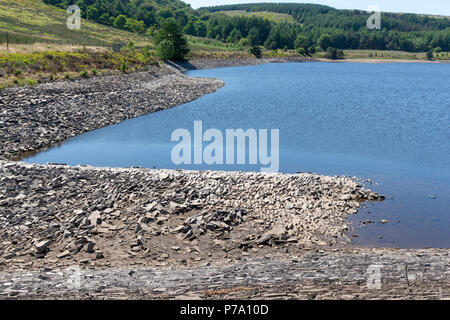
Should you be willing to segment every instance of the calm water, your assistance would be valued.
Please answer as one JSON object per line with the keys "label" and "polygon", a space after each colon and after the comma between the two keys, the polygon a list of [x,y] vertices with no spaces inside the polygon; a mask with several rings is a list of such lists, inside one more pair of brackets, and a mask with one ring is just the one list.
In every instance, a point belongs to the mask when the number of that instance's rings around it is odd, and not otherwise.
{"label": "calm water", "polygon": [[[178,128],[185,128],[193,132],[193,121],[202,119],[204,131],[209,128],[225,129],[280,128],[280,172],[292,173],[304,171],[330,175],[358,176],[376,181],[368,188],[382,193],[389,198],[383,203],[371,204],[351,218],[355,243],[372,246],[379,245],[397,247],[450,247],[450,64],[414,64],[290,63],[194,71],[187,73],[191,76],[221,78],[227,85],[218,91],[187,104],[104,128],[70,139],[59,146],[26,159],[26,162],[41,163],[54,162],[74,165],[85,164],[96,166],[136,166],[164,168],[235,170],[259,171],[259,166],[176,166],[170,161],[171,150],[175,143],[170,141],[172,131]],[[376,221],[387,219],[389,224],[374,223],[364,227],[359,222],[369,220]]]}

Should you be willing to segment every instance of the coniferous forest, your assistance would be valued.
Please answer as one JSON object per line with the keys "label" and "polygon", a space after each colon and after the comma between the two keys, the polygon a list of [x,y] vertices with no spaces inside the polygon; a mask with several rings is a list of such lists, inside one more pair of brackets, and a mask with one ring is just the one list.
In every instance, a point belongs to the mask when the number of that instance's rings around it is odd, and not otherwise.
{"label": "coniferous forest", "polygon": [[[114,27],[142,34],[153,35],[167,19],[173,18],[178,22],[185,34],[213,39],[250,46],[261,45],[268,49],[302,49],[309,51],[320,49],[325,50],[330,47],[341,49],[399,50],[412,52],[435,51],[450,51],[450,19],[446,17],[434,17],[425,15],[411,14],[382,13],[382,30],[369,30],[365,24],[371,13],[358,10],[339,10],[327,6],[310,4],[277,4],[273,3],[218,6],[194,10],[187,3],[177,0],[45,0],[43,2],[65,9],[70,5],[75,4],[81,8],[83,18]],[[228,16],[221,11],[242,10],[248,12],[272,12],[291,15],[295,22],[277,22],[252,15]]]}

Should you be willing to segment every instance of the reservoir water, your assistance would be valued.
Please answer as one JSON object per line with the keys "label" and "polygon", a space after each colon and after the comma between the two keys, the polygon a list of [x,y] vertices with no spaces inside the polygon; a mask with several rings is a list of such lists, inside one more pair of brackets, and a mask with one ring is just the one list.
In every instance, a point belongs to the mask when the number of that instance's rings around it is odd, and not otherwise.
{"label": "reservoir water", "polygon": [[[387,200],[381,203],[369,204],[351,219],[353,242],[360,245],[412,248],[439,247],[450,247],[450,64],[393,63],[388,64],[332,63],[287,63],[255,66],[189,71],[189,76],[219,78],[225,81],[226,86],[216,92],[189,103],[167,110],[133,119],[72,138],[59,145],[23,160],[32,163],[57,163],[120,167],[139,166],[151,168],[260,171],[257,165],[175,165],[171,160],[171,151],[176,143],[171,141],[171,134],[175,129],[184,128],[192,132],[194,121],[201,120],[204,128],[229,129],[280,129],[280,173],[312,172],[329,175],[357,176],[375,181],[367,184],[368,188],[386,195]],[[363,220],[375,223],[362,224]],[[379,223],[383,219],[389,223]]]}

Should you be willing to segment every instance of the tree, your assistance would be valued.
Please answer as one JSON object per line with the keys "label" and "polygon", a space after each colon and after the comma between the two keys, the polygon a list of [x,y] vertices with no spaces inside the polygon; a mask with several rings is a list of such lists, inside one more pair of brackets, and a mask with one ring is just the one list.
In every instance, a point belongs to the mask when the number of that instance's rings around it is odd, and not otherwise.
{"label": "tree", "polygon": [[108,13],[106,13],[102,14],[98,19],[98,23],[99,22],[106,25],[110,24],[110,20],[111,18]]}
{"label": "tree", "polygon": [[427,59],[429,60],[433,60],[433,53],[430,49],[426,54]]}
{"label": "tree", "polygon": [[113,24],[115,28],[124,29],[127,21],[127,17],[124,15],[120,15],[116,17]]}
{"label": "tree", "polygon": [[159,58],[163,60],[169,60],[173,58],[175,53],[174,45],[173,45],[172,41],[166,40],[164,40],[158,44],[156,48],[156,53]]}
{"label": "tree", "polygon": [[125,24],[124,28],[131,31],[139,33],[145,33],[145,25],[143,21],[138,21],[134,19],[130,18],[129,18]]}
{"label": "tree", "polygon": [[243,48],[251,46],[251,45],[250,41],[246,38],[242,38],[238,43],[238,45],[242,47]]}
{"label": "tree", "polygon": [[191,35],[197,35],[197,31],[193,22],[189,22],[185,27],[184,29],[184,33]]}
{"label": "tree", "polygon": [[242,34],[241,34],[240,30],[239,30],[235,28],[230,34],[228,39],[229,39],[230,42],[234,42],[235,43],[237,42],[242,38]]}
{"label": "tree", "polygon": [[306,37],[302,35],[298,35],[294,43],[295,49],[297,49],[297,52],[303,55],[308,55],[309,53],[309,48],[308,50],[309,44],[309,39]]}
{"label": "tree", "polygon": [[330,35],[328,34],[324,34],[319,38],[318,43],[318,44],[323,50],[327,50],[329,46],[330,47],[332,43],[332,39]]}
{"label": "tree", "polygon": [[195,24],[196,35],[200,37],[205,37],[207,33],[207,29],[205,23],[204,23],[201,21],[197,21]]}
{"label": "tree", "polygon": [[[178,23],[174,18],[169,18],[163,22],[161,27],[156,34],[155,39],[155,43],[159,46],[162,42],[166,40],[172,44],[173,48],[173,54],[164,56],[164,59],[169,60],[184,60],[186,55],[189,51],[187,40],[182,32],[181,27]],[[166,53],[171,53],[167,50],[170,44],[166,43],[160,48]]]}
{"label": "tree", "polygon": [[99,12],[98,8],[93,5],[87,7],[86,15],[86,19],[91,20],[97,20],[99,17],[100,12]]}
{"label": "tree", "polygon": [[303,35],[298,35],[296,39],[294,44],[296,49],[302,48],[307,49],[309,45],[309,41],[307,37]]}
{"label": "tree", "polygon": [[247,38],[250,42],[251,45],[254,46],[259,45],[261,41],[258,29],[254,28],[252,28],[251,30],[250,28]]}

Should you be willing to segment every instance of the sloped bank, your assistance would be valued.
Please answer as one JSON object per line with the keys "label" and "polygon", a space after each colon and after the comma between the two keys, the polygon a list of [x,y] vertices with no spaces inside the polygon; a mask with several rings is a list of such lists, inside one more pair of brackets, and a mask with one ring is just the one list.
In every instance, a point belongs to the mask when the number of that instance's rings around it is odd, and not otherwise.
{"label": "sloped bank", "polygon": [[254,66],[269,63],[278,63],[301,62],[311,62],[318,61],[317,59],[305,57],[285,57],[281,58],[263,58],[259,59],[255,58],[228,59],[196,59],[184,62],[170,63],[171,65],[176,67],[182,71],[190,70],[203,69],[207,69],[228,67],[249,66]]}

